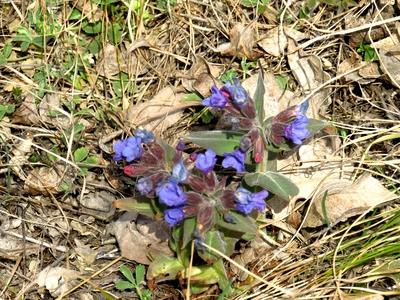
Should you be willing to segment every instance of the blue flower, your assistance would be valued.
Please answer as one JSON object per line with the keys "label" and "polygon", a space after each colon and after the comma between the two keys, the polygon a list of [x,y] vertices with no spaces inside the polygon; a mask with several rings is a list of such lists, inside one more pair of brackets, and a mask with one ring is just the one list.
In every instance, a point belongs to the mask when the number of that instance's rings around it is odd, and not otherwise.
{"label": "blue flower", "polygon": [[204,154],[198,154],[196,158],[195,163],[196,168],[203,172],[204,174],[208,174],[209,172],[213,170],[214,167],[217,160],[216,155],[216,154],[212,149],[208,149]]}
{"label": "blue flower", "polygon": [[130,162],[141,157],[143,153],[142,141],[141,138],[133,136],[123,140],[116,141],[113,146],[113,151],[114,149],[115,154],[113,158],[115,161],[119,161],[124,159],[128,162]]}
{"label": "blue flower", "polygon": [[185,166],[184,165],[182,160],[181,160],[176,164],[175,164],[172,171],[172,175],[178,182],[182,182],[186,180],[188,176],[188,172]]}
{"label": "blue flower", "polygon": [[165,181],[159,184],[156,190],[156,195],[158,196],[160,203],[164,204],[170,207],[180,206],[186,203],[187,196],[186,195],[176,181],[172,180],[168,180],[170,181]]}
{"label": "blue flower", "polygon": [[249,99],[247,91],[242,87],[238,78],[234,78],[233,80],[233,84],[229,82],[224,85],[223,90],[226,90],[229,94],[234,104],[238,105],[240,107],[247,103]]}
{"label": "blue flower", "polygon": [[183,209],[183,207],[178,207],[174,208],[171,208],[164,211],[164,218],[165,220],[171,227],[176,225],[180,223],[184,218],[185,217]]}
{"label": "blue flower", "polygon": [[238,172],[244,172],[245,170],[244,164],[245,158],[245,153],[243,152],[239,149],[237,149],[230,153],[225,153],[224,156],[225,157],[223,161],[222,162],[222,166],[225,168],[233,167]]}
{"label": "blue flower", "polygon": [[135,130],[135,136],[141,138],[142,142],[142,143],[146,144],[154,141],[155,138],[153,133],[152,132],[147,130],[148,129],[142,129],[140,128]]}
{"label": "blue flower", "polygon": [[270,194],[265,190],[256,193],[252,193],[245,188],[239,187],[235,193],[236,209],[240,212],[247,215],[249,214],[255,209],[261,212],[261,211],[265,210],[265,206],[266,206],[264,199]]}
{"label": "blue flower", "polygon": [[211,89],[212,95],[209,97],[203,100],[202,103],[205,107],[206,106],[217,108],[223,108],[226,106],[227,102],[227,98],[225,94],[214,85]]}
{"label": "blue flower", "polygon": [[126,145],[122,152],[123,157],[125,158],[127,162],[130,162],[141,157],[143,153],[143,148],[141,142],[141,138],[137,137],[129,137],[127,140]]}
{"label": "blue flower", "polygon": [[303,140],[309,137],[310,136],[310,132],[307,128],[308,124],[309,124],[309,120],[305,115],[301,114],[299,114],[293,122],[288,125],[287,126],[284,131],[284,134],[287,139],[292,141],[293,143],[298,145],[302,144]]}
{"label": "blue flower", "polygon": [[152,178],[144,177],[142,178],[140,178],[136,184],[136,187],[138,191],[139,191],[141,195],[146,195],[150,193],[153,189],[153,183],[151,179]]}

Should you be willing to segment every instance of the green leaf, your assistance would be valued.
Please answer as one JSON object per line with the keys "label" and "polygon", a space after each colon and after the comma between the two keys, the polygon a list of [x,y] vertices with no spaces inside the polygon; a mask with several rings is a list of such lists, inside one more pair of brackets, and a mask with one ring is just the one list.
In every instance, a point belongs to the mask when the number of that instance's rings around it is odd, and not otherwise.
{"label": "green leaf", "polygon": [[167,277],[171,279],[175,279],[177,274],[183,270],[184,270],[184,267],[179,260],[173,257],[161,256],[159,256],[150,264],[147,273],[147,277],[149,280],[154,279],[160,277]]}
{"label": "green leaf", "polygon": [[232,222],[226,222],[223,218],[219,218],[216,225],[221,229],[226,236],[237,238],[241,238],[245,234],[255,235],[258,229],[254,219],[248,216],[243,215],[239,213],[233,212],[229,212],[233,220]]}
{"label": "green leaf", "polygon": [[195,218],[186,218],[183,224],[183,228],[182,247],[180,248],[185,248],[188,244],[193,238],[193,234],[195,230],[196,226],[196,222]]}
{"label": "green leaf", "polygon": [[293,196],[297,195],[299,191],[297,186],[289,179],[283,175],[277,173],[268,171],[264,173],[258,173],[246,174],[244,177],[245,182],[252,187],[256,186],[261,187],[276,195],[283,199],[288,200],[292,198]]}
{"label": "green leaf", "polygon": [[145,269],[144,265],[139,264],[139,265],[136,266],[135,270],[136,284],[139,285],[143,284],[144,282]]}
{"label": "green leaf", "polygon": [[136,287],[133,284],[127,281],[123,280],[119,280],[115,282],[115,286],[117,289],[122,291],[128,289],[133,289]]}
{"label": "green leaf", "polygon": [[86,158],[82,163],[86,165],[97,165],[98,163],[98,158],[95,156],[90,156]]}
{"label": "green leaf", "polygon": [[81,162],[88,156],[89,152],[89,150],[87,148],[83,147],[76,149],[73,155],[74,157],[74,161],[77,162]]}
{"label": "green leaf", "polygon": [[187,135],[185,139],[194,143],[204,148],[210,148],[214,150],[218,155],[222,155],[225,153],[231,152],[240,145],[240,140],[244,134],[238,132],[228,131],[199,131],[197,132],[192,132]]}
{"label": "green leaf", "polygon": [[220,80],[224,83],[226,83],[231,81],[235,78],[237,78],[239,77],[238,73],[234,70],[229,70],[222,74],[222,77],[221,75]]}
{"label": "green leaf", "polygon": [[82,23],[82,27],[83,31],[87,34],[97,34],[101,32],[102,28],[102,23],[99,21],[94,23],[90,23],[86,21]]}
{"label": "green leaf", "polygon": [[275,79],[277,83],[279,88],[284,91],[285,90],[287,89],[288,85],[289,78],[286,76],[278,75],[274,77],[276,78]]}
{"label": "green leaf", "polygon": [[265,92],[264,81],[264,76],[262,68],[260,67],[257,84],[256,90],[253,98],[255,103],[255,106],[258,118],[261,125],[264,121],[265,112],[264,111],[264,96]]}
{"label": "green leaf", "polygon": [[329,125],[328,124],[328,123],[324,121],[313,119],[309,119],[309,123],[307,127],[311,134],[314,134],[318,132],[322,129]]}
{"label": "green leaf", "polygon": [[120,271],[126,279],[128,279],[130,283],[131,283],[135,286],[137,285],[134,277],[133,276],[131,269],[125,265],[121,265],[119,271],[120,269]]}
{"label": "green leaf", "polygon": [[120,199],[116,200],[113,202],[113,206],[122,210],[129,211],[134,211],[142,215],[149,216],[147,217],[154,218],[156,213],[150,201],[138,201],[137,199],[133,198],[123,198],[125,199]]}
{"label": "green leaf", "polygon": [[218,284],[220,289],[223,290],[230,286],[230,282],[226,273],[226,272],[223,261],[224,260],[220,259],[214,263],[212,267],[216,271],[219,276]]}
{"label": "green leaf", "polygon": [[12,52],[12,44],[10,43],[5,43],[5,44],[2,51],[2,56],[7,59],[8,58],[9,58]]}
{"label": "green leaf", "polygon": [[82,14],[78,9],[74,8],[71,12],[69,18],[67,19],[72,20],[79,20],[81,18]]}
{"label": "green leaf", "polygon": [[188,93],[190,94],[185,94],[181,99],[181,101],[186,102],[201,102],[202,98],[203,97],[201,97],[196,93]]}
{"label": "green leaf", "polygon": [[101,45],[98,39],[97,38],[93,40],[89,43],[89,44],[87,48],[87,49],[90,53],[94,55],[99,53],[101,48]]}
{"label": "green leaf", "polygon": [[[225,254],[226,250],[226,244],[224,240],[223,239],[223,235],[220,231],[216,231],[215,230],[211,231],[208,231],[205,237],[204,242],[204,243],[213,248]],[[198,255],[205,261],[210,264],[216,261],[220,258],[219,255],[215,254],[211,251],[206,248],[199,248],[197,251]]]}
{"label": "green leaf", "polygon": [[116,299],[113,295],[99,287],[96,288],[100,291],[100,292],[102,296],[105,300],[116,300]]}
{"label": "green leaf", "polygon": [[109,41],[115,45],[121,42],[122,32],[122,26],[118,23],[114,24],[113,24],[108,28],[107,33],[107,37]]}

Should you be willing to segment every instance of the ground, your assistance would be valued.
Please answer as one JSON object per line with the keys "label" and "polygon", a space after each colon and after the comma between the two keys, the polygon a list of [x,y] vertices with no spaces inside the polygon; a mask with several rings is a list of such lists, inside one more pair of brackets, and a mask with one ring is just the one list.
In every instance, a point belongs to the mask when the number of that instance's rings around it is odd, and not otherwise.
{"label": "ground", "polygon": [[[399,295],[399,247],[400,210],[397,202],[399,185],[399,122],[400,110],[399,1],[364,1],[342,0],[298,1],[242,0],[233,1],[45,0],[41,1],[13,1],[0,4],[0,272],[0,299],[128,299],[144,297],[140,290],[150,290],[154,299],[180,299],[187,295],[184,280],[145,280],[139,289],[116,289],[116,282],[123,277],[119,267],[123,264],[134,270],[138,263],[146,266],[150,262],[146,251],[170,252],[167,242],[148,251],[141,247],[161,241],[149,231],[149,225],[137,215],[125,215],[114,200],[133,196],[132,179],[124,176],[121,167],[113,161],[113,141],[131,135],[137,127],[146,127],[173,145],[189,132],[224,126],[223,122],[200,104],[200,100],[209,95],[211,86],[237,76],[252,96],[262,68],[264,76],[266,111],[272,116],[289,106],[308,100],[310,118],[327,121],[328,126],[305,145],[288,154],[278,162],[279,170],[299,185],[300,193],[288,203],[269,202],[266,217],[258,224],[266,236],[257,243],[242,243],[231,258],[224,261],[235,291],[225,298],[216,284],[191,299],[278,299],[290,297],[297,299],[379,299]],[[134,226],[129,235],[125,226]]]}

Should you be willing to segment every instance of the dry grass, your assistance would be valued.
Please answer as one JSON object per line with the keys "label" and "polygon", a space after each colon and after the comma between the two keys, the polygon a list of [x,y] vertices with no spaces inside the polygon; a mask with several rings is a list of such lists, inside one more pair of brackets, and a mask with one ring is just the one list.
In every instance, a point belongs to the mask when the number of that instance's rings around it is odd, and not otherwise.
{"label": "dry grass", "polygon": [[[342,135],[338,161],[320,161],[321,167],[336,169],[350,164],[357,167],[356,175],[367,171],[382,181],[386,187],[397,193],[399,188],[399,143],[400,133],[398,87],[390,73],[366,85],[342,80],[347,74],[338,75],[337,70],[342,61],[357,54],[355,45],[364,40],[377,40],[381,38],[375,29],[379,28],[387,34],[396,34],[393,25],[400,17],[388,17],[389,3],[382,5],[375,0],[346,9],[321,4],[305,19],[298,18],[305,1],[271,1],[264,15],[256,14],[256,8],[245,8],[240,1],[184,1],[161,12],[154,1],[141,1],[142,9],[136,12],[131,1],[118,1],[112,14],[109,7],[88,8],[87,15],[92,17],[97,11],[102,28],[98,45],[105,46],[107,29],[118,20],[127,20],[120,48],[133,47],[137,62],[127,79],[117,75],[106,78],[95,68],[100,56],[88,53],[87,46],[94,36],[84,33],[84,17],[69,22],[66,16],[75,4],[71,2],[36,1],[29,4],[21,1],[0,4],[0,47],[16,36],[16,24],[25,25],[33,22],[28,18],[29,12],[48,11],[57,16],[60,26],[54,31],[52,40],[40,50],[32,46],[22,52],[18,43],[13,43],[13,56],[0,67],[1,103],[21,105],[29,94],[39,104],[45,94],[58,95],[61,105],[50,107],[65,123],[49,122],[41,116],[34,122],[28,121],[29,112],[17,123],[12,114],[0,121],[0,194],[1,234],[6,234],[16,221],[14,238],[21,247],[7,252],[0,249],[0,287],[0,299],[38,299],[49,295],[45,290],[37,290],[32,278],[47,266],[76,266],[88,275],[70,289],[63,299],[74,299],[93,290],[108,292],[122,298],[131,296],[116,293],[113,284],[120,259],[115,240],[106,232],[106,225],[114,217],[99,215],[92,211],[83,209],[79,202],[87,194],[102,190],[120,195],[114,176],[107,163],[111,157],[110,142],[121,135],[129,134],[136,127],[126,120],[125,112],[129,106],[148,101],[164,87],[180,88],[184,79],[192,79],[189,70],[196,62],[204,60],[210,66],[220,67],[222,71],[235,70],[242,79],[257,71],[251,67],[246,71],[239,57],[226,57],[214,51],[221,44],[228,41],[230,30],[237,22],[254,28],[258,40],[272,27],[287,25],[310,35],[310,39],[296,46],[303,56],[316,55],[321,59],[332,79],[306,95],[292,74],[286,56],[275,57],[259,50],[261,67],[275,74],[285,74],[289,79],[289,85],[296,95],[312,100],[317,91],[328,89],[332,102],[323,106],[325,118],[329,119]],[[298,299],[344,299],[343,293],[360,292],[383,295],[400,295],[398,277],[399,267],[389,264],[397,262],[400,253],[398,205],[394,202],[382,208],[377,208],[331,227],[311,229],[300,228],[293,234],[285,233],[283,240],[277,240],[279,227],[267,226],[267,234],[281,246],[250,263],[245,268],[254,280],[234,283],[241,292],[234,299],[282,299],[289,296]],[[35,194],[26,184],[28,176],[33,170],[43,167],[53,169],[62,165],[57,175],[64,179],[72,178],[70,190],[58,193],[47,187]],[[78,147],[87,147],[99,160],[88,176],[78,176],[79,167],[72,157]],[[93,265],[81,264],[75,251],[76,239],[98,251],[98,258]],[[166,137],[175,138],[192,125],[195,108],[188,108],[182,122],[165,131]],[[156,299],[177,299],[184,294],[177,286],[165,284],[157,287],[154,292]],[[133,91],[125,90],[119,96],[115,89],[117,82],[134,85]],[[357,24],[356,19],[375,13],[366,24]],[[77,123],[83,123],[86,129],[77,133]],[[355,26],[345,25],[348,20],[355,21]],[[51,26],[51,20],[44,20],[44,26]],[[119,68],[123,68],[124,60],[118,60]],[[146,21],[146,12],[153,17]]]}

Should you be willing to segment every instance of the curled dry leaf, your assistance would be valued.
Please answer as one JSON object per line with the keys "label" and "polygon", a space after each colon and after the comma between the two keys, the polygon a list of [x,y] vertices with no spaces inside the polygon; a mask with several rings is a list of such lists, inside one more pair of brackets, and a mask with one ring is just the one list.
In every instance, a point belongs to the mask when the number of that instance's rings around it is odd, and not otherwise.
{"label": "curled dry leaf", "polygon": [[[302,57],[298,51],[288,54],[288,62],[294,76],[301,87],[305,95],[322,85],[326,81],[330,79],[330,75],[323,70],[323,64],[319,56],[313,55]],[[320,119],[320,114],[324,115],[327,106],[330,104],[331,100],[329,96],[329,89],[325,88],[313,95],[310,100],[310,108],[307,113],[314,119]],[[289,53],[297,47],[292,40],[288,40],[288,49]]]}
{"label": "curled dry leaf", "polygon": [[30,78],[32,78],[34,75],[38,66],[39,66],[44,63],[39,59],[37,58],[30,58],[26,60],[24,60],[20,63],[20,67],[23,72]]}
{"label": "curled dry leaf", "polygon": [[182,97],[186,94],[182,91],[177,91],[171,87],[165,87],[156,94],[151,100],[136,104],[131,104],[123,116],[124,121],[135,127],[140,126],[152,131],[157,135],[161,135],[165,130],[179,121],[183,115],[183,109],[187,107],[200,104],[198,103],[181,102]]}
{"label": "curled dry leaf", "polygon": [[376,63],[361,61],[353,57],[346,59],[339,64],[337,71],[337,76],[345,73],[353,69],[364,65],[364,67],[345,76],[344,75],[344,80],[349,82],[356,82],[362,84],[368,84],[372,82],[377,78],[381,76],[379,69],[378,64]]}
{"label": "curled dry leaf", "polygon": [[99,21],[102,17],[104,12],[92,1],[88,0],[79,0],[75,1],[73,6],[80,10],[82,13],[88,20],[91,23]]}
{"label": "curled dry leaf", "polygon": [[263,38],[257,43],[263,50],[272,55],[278,57],[282,55],[285,51],[288,45],[288,37],[296,41],[299,41],[307,38],[309,36],[306,34],[286,26],[277,26],[267,32]]}
{"label": "curled dry leaf", "polygon": [[144,64],[140,60],[135,52],[136,51],[127,51],[121,44],[121,49],[111,44],[106,44],[99,54],[99,59],[96,65],[96,70],[100,75],[105,77],[109,79],[115,79],[114,76],[121,72],[133,75],[142,75],[148,71]]}
{"label": "curled dry leaf", "polygon": [[12,116],[12,122],[17,124],[30,125],[39,125],[40,123],[40,116],[39,116],[35,97],[30,94],[25,97],[25,98],[21,105],[15,111]]}
{"label": "curled dry leaf", "polygon": [[80,273],[74,270],[67,269],[62,267],[53,267],[49,266],[42,270],[38,275],[35,281],[40,287],[45,287],[50,293],[54,298],[66,292],[71,288],[79,282],[77,280],[80,275]]}
{"label": "curled dry leaf", "polygon": [[163,220],[159,220],[157,221],[147,217],[130,212],[126,212],[119,219],[110,225],[110,229],[117,239],[122,256],[126,258],[146,265],[150,264],[151,260],[161,255],[168,256],[172,256],[173,254],[168,244],[169,232],[169,228]]}
{"label": "curled dry leaf", "polygon": [[35,195],[38,194],[56,194],[61,192],[61,184],[65,178],[65,173],[66,167],[61,165],[56,165],[53,167],[42,167],[34,169],[28,173],[24,184],[24,188],[25,192]]}
{"label": "curled dry leaf", "polygon": [[381,68],[385,73],[389,75],[390,78],[397,87],[400,87],[400,44],[399,44],[386,48],[379,49]]}
{"label": "curled dry leaf", "polygon": [[[40,102],[39,107],[39,114],[42,121],[57,127],[66,128],[70,127],[71,120],[68,116],[70,114],[61,108],[60,96],[55,93],[47,93]],[[55,114],[55,117],[51,116]]]}
{"label": "curled dry leaf", "polygon": [[182,81],[182,85],[186,90],[191,92],[195,91],[202,95],[203,97],[207,97],[210,93],[210,89],[213,84],[215,84],[215,78],[218,78],[222,71],[222,67],[208,64],[204,59],[199,58],[196,62],[186,74],[182,74],[183,78]]}
{"label": "curled dry leaf", "polygon": [[[326,224],[330,225],[347,220],[350,217],[364,213],[373,208],[388,201],[398,198],[395,194],[386,189],[380,182],[369,174],[363,174],[357,181],[353,183],[347,180],[333,181],[327,185],[323,184],[316,195],[310,211],[305,221],[304,226],[309,227],[316,227]],[[324,197],[326,191],[327,197]]]}
{"label": "curled dry leaf", "polygon": [[105,220],[110,219],[114,215],[115,209],[112,205],[112,203],[116,198],[112,193],[105,191],[98,191],[94,192],[91,192],[85,195],[80,199],[80,203],[83,209],[83,212],[87,213],[91,215],[96,215],[96,217]]}
{"label": "curled dry leaf", "polygon": [[230,42],[222,44],[217,47],[215,51],[219,52],[223,55],[236,57],[243,58],[255,59],[262,54],[257,52],[253,49],[255,47],[256,41],[254,31],[251,26],[246,26],[242,24],[238,23],[231,30],[229,34],[230,38]]}

